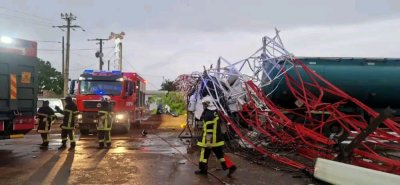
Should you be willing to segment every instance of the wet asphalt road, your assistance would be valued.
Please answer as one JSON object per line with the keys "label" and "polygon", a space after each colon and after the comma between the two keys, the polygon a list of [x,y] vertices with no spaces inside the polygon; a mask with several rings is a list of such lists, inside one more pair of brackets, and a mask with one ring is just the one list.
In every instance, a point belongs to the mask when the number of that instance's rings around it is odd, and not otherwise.
{"label": "wet asphalt road", "polygon": [[[56,129],[52,132],[49,150],[41,150],[37,144],[41,143],[40,135],[36,134],[29,134],[24,139],[4,140],[0,141],[0,184],[128,184],[138,184],[142,185],[153,184],[185,184],[224,184],[213,176],[197,176],[192,172],[198,168],[192,162],[197,163],[198,153],[187,154],[187,147],[185,142],[177,138],[179,129],[164,129],[158,124],[155,130],[153,126],[147,127],[149,133],[145,138],[140,134],[141,128],[136,128],[129,134],[113,136],[112,149],[97,149],[97,142],[95,136],[77,136],[78,140],[76,150],[72,151],[65,150],[61,151],[57,150],[60,145],[60,135]],[[253,164],[248,161],[234,155],[230,155],[239,167],[233,178],[226,178],[226,171],[218,170],[219,166],[213,156],[210,157],[209,170],[227,184],[315,184],[312,179],[306,177],[300,173],[292,173],[273,170],[269,168]]]}

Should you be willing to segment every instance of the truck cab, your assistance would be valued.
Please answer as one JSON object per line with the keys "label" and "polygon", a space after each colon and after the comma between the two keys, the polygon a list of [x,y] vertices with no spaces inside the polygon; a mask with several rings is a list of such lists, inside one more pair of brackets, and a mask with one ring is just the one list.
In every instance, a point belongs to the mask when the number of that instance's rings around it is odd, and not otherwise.
{"label": "truck cab", "polygon": [[80,75],[75,93],[74,89],[75,82],[71,84],[72,93],[74,93],[76,97],[77,106],[80,113],[77,117],[81,134],[86,134],[96,132],[97,118],[97,114],[102,96],[107,95],[111,97],[111,104],[113,108],[114,116],[114,121],[113,130],[121,131],[125,133],[129,132],[131,125],[141,119],[141,110],[144,104],[140,103],[144,100],[145,80],[136,73],[116,71],[102,71],[86,70]]}

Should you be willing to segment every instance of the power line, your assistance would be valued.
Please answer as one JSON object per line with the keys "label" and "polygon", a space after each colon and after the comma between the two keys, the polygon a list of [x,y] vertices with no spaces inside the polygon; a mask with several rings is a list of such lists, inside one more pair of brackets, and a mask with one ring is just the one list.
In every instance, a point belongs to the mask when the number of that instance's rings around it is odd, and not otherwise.
{"label": "power line", "polygon": [[29,18],[33,18],[40,19],[49,23],[50,23],[51,25],[53,20],[46,18],[42,17],[32,14],[28,14],[28,13],[13,9],[8,8],[1,6],[0,5],[0,9],[2,9],[17,13],[25,15],[31,17]]}
{"label": "power line", "polygon": [[[13,15],[6,14],[2,13],[0,13],[0,15],[7,16],[10,18],[15,18],[13,19],[19,21],[30,24],[37,26],[49,27],[53,26],[51,24],[47,24],[40,21],[29,19],[28,19],[24,17],[20,17]],[[34,22],[31,21],[36,21]]]}
{"label": "power line", "polygon": [[92,64],[84,67],[72,69],[69,71],[77,71],[89,68],[97,64]]}
{"label": "power line", "polygon": [[[79,48],[77,49],[70,49],[70,51],[84,51],[95,50],[99,50],[96,48]],[[59,49],[52,49],[45,48],[41,49],[37,49],[40,51],[62,51]],[[113,47],[102,47],[106,49],[113,48],[115,47]]]}
{"label": "power line", "polygon": [[111,40],[107,38],[108,39],[101,38],[97,38],[95,39],[88,39],[88,41],[97,41],[97,44],[99,44],[99,52],[96,52],[96,57],[100,58],[99,59],[99,69],[102,70],[103,64],[104,66],[103,57],[103,51],[102,53],[104,41]]}

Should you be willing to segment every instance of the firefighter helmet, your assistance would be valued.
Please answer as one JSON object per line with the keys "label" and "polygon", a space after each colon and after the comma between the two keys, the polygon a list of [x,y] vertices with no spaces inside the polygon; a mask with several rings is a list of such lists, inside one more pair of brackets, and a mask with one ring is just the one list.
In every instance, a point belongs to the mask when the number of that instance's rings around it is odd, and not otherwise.
{"label": "firefighter helmet", "polygon": [[101,101],[104,102],[108,102],[108,104],[111,100],[111,97],[106,95],[104,96],[102,96]]}

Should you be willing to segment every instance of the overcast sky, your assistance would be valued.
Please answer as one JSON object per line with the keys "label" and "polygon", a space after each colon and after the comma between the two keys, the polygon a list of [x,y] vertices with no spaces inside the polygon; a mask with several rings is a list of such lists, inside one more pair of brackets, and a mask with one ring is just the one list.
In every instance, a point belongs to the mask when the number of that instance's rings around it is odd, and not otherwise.
{"label": "overcast sky", "polygon": [[[148,89],[159,89],[163,78],[174,80],[178,75],[201,70],[203,65],[215,63],[219,55],[233,61],[247,57],[261,46],[261,38],[265,35],[273,35],[275,27],[281,30],[281,37],[287,49],[297,56],[344,57],[400,57],[400,1],[396,0],[280,0],[273,1],[261,0],[160,0],[156,1],[146,0],[140,1],[130,0],[14,0],[1,0],[0,5],[0,34],[25,39],[38,41],[38,57],[51,62],[57,69],[61,70],[61,44],[40,41],[60,41],[65,32],[51,27],[55,25],[62,25],[66,22],[59,17],[61,12],[72,12],[78,19],[72,23],[82,26],[86,31],[77,30],[72,32],[71,41],[71,78],[76,78],[86,68],[98,69],[98,60],[94,55],[98,46],[86,40],[93,38],[107,38],[111,32],[125,32],[126,36],[123,42],[124,71],[136,71],[148,80]],[[104,46],[104,60],[115,60],[112,41],[107,41]]]}

